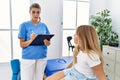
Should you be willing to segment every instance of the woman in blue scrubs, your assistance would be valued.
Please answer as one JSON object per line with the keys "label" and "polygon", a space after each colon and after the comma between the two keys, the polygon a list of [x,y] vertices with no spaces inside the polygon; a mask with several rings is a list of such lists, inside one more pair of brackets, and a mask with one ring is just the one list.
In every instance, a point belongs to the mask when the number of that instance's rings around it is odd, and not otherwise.
{"label": "woman in blue scrubs", "polygon": [[37,3],[33,3],[30,7],[29,11],[31,19],[29,20],[31,21],[22,22],[24,23],[20,24],[18,37],[20,40],[20,45],[22,49],[22,53],[21,68],[21,80],[43,80],[43,77],[46,64],[47,50],[47,46],[51,45],[50,44],[50,41],[46,39],[44,41],[44,45],[35,46],[31,46],[30,43],[35,39],[38,34],[50,34],[50,33],[46,24],[41,22],[40,20],[40,16],[41,8],[39,4]]}

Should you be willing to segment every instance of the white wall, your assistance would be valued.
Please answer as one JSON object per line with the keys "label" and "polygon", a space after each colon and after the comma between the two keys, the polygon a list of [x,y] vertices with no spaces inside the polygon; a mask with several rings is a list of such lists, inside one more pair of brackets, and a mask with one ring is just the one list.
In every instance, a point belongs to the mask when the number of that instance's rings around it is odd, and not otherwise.
{"label": "white wall", "polygon": [[96,12],[100,11],[106,8],[105,6],[106,6],[105,0],[90,0],[90,15],[92,15],[96,14]]}
{"label": "white wall", "polygon": [[62,27],[61,23],[62,19],[62,0],[31,0],[31,3],[35,3],[36,2],[40,4],[41,8],[41,18],[42,22],[45,22],[47,24],[50,31],[50,32],[55,34],[56,35],[52,38],[51,43],[51,44],[48,48],[48,58],[53,58],[60,57],[62,54]]}
{"label": "white wall", "polygon": [[117,32],[119,36],[119,45],[120,43],[120,17],[119,19],[120,13],[120,9],[119,11],[120,7],[120,1],[118,0],[91,0],[90,3],[90,15],[93,14],[94,14],[99,11],[106,9],[109,9],[111,12],[112,24],[113,28],[112,26],[113,31]]}
{"label": "white wall", "polygon": [[120,0],[112,0],[108,1],[110,0],[107,1],[108,5],[107,6],[110,11],[111,11],[112,23],[113,27],[113,31],[117,32],[119,35],[119,45],[120,43]]}

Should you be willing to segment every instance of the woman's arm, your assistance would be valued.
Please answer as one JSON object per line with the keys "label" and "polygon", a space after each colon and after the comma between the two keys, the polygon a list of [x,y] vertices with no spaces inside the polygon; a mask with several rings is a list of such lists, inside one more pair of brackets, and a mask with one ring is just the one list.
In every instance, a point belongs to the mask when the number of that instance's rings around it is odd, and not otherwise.
{"label": "woman's arm", "polygon": [[36,34],[34,33],[32,33],[30,37],[30,40],[26,41],[24,40],[26,39],[20,38],[20,47],[24,48],[25,47],[29,46],[32,41],[36,38]]}
{"label": "woman's arm", "polygon": [[32,41],[33,40],[24,41],[26,40],[21,38],[20,41],[20,47],[23,48],[28,46]]}
{"label": "woman's arm", "polygon": [[64,78],[65,76],[63,71],[60,71],[46,78],[45,80],[60,80]]}
{"label": "woman's arm", "polygon": [[98,79],[99,80],[107,80],[103,67],[103,66],[104,65],[100,64],[94,67],[92,67],[93,70]]}
{"label": "woman's arm", "polygon": [[65,68],[71,68],[73,66],[73,62],[72,62]]}

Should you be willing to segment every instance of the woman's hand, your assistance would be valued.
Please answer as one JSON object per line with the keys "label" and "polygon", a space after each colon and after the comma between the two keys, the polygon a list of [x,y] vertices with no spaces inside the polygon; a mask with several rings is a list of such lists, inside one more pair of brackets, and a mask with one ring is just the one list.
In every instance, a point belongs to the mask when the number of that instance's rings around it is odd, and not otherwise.
{"label": "woman's hand", "polygon": [[35,39],[37,35],[33,32],[30,36],[30,40],[26,41],[24,41],[26,40],[21,38],[20,41],[20,46],[23,48],[29,46],[31,42]]}
{"label": "woman's hand", "polygon": [[30,40],[33,41],[36,37],[37,35],[33,32],[30,36]]}
{"label": "woman's hand", "polygon": [[47,47],[48,46],[50,45],[50,41],[46,39],[45,38],[44,43]]}

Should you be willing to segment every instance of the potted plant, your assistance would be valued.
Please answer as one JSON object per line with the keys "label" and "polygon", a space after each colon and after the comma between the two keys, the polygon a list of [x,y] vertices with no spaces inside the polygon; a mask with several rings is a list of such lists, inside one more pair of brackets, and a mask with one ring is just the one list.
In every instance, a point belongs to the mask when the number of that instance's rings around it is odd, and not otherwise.
{"label": "potted plant", "polygon": [[119,41],[117,33],[116,33],[112,31],[110,34],[110,38],[109,45],[111,46],[118,47],[119,45]]}
{"label": "potted plant", "polygon": [[110,11],[107,9],[104,10],[97,13],[95,14],[97,15],[91,15],[90,17],[90,21],[91,25],[93,25],[95,27],[99,37],[100,41],[101,49],[102,47],[102,45],[109,45],[111,43],[118,43],[116,44],[120,43],[118,41],[118,35],[114,32],[112,30],[112,24],[111,26],[112,19],[110,17]]}

